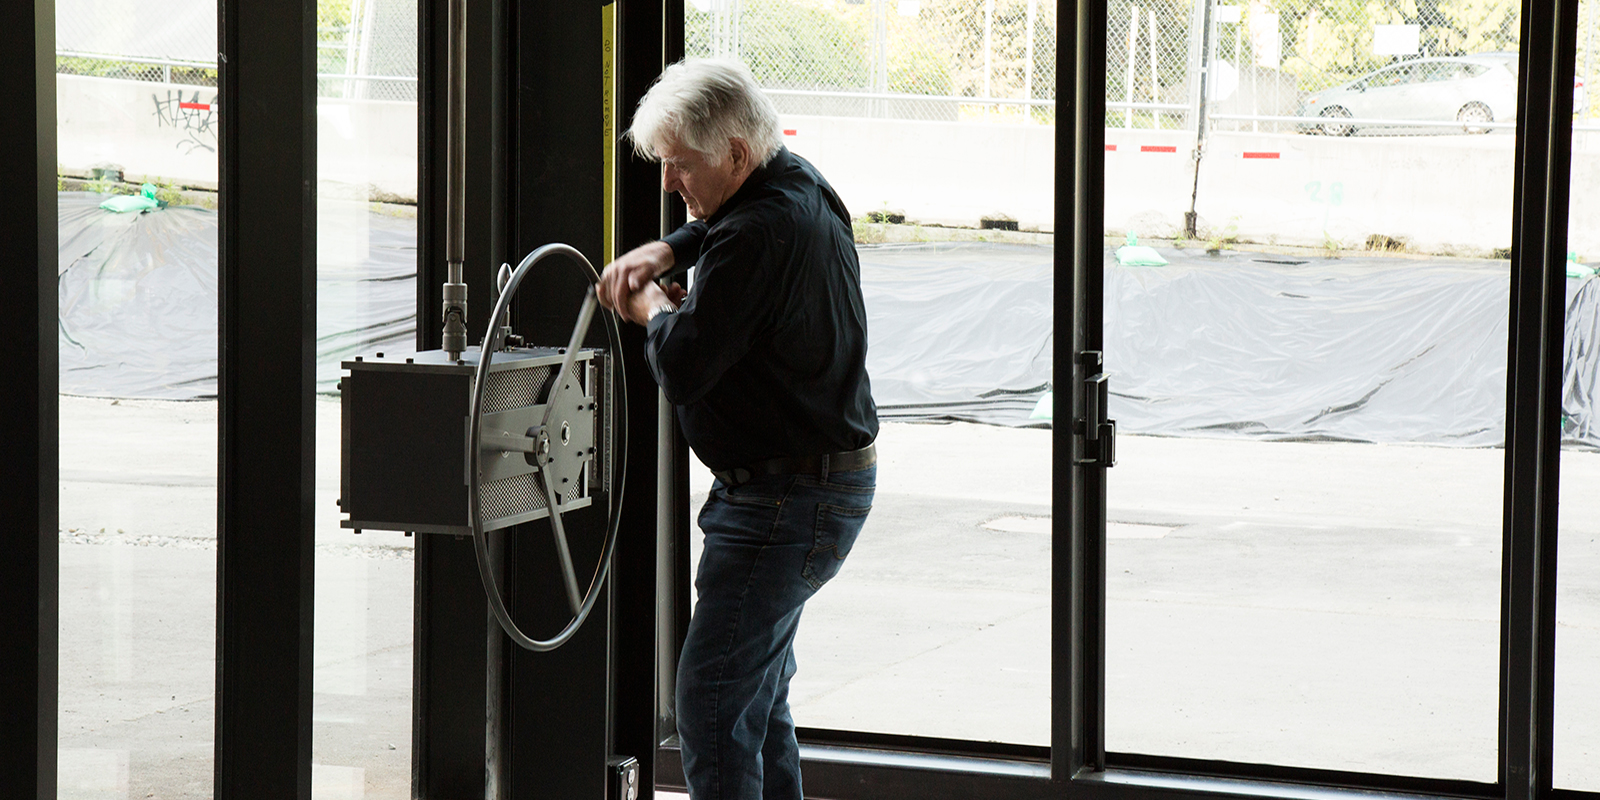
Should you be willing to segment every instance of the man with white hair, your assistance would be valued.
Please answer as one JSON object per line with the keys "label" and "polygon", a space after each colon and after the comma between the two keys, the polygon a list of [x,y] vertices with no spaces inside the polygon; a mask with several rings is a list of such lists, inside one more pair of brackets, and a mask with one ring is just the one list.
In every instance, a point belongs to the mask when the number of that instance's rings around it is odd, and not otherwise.
{"label": "man with white hair", "polygon": [[[843,203],[813,166],[783,146],[775,110],[743,64],[707,58],[670,66],[641,101],[629,133],[638,154],[663,162],[663,190],[680,193],[695,219],[663,239],[634,249],[606,266],[598,291],[601,303],[647,329],[646,358],[695,452],[717,477],[699,517],[705,543],[696,578],[698,600],[679,662],[676,705],[684,769],[692,800],[802,800],[799,755],[787,689],[796,668],[793,645],[803,604],[838,571],[862,527],[873,499],[878,425],[865,366],[866,321],[851,223]],[[692,288],[658,286],[656,279],[681,264],[696,266]]]}

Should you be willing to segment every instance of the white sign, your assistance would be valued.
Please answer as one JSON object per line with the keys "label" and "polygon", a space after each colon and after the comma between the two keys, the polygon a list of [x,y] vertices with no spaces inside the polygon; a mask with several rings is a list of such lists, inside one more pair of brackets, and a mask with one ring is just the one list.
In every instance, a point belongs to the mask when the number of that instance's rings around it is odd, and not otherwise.
{"label": "white sign", "polygon": [[1230,62],[1218,60],[1210,64],[1209,91],[1211,101],[1225,101],[1233,96],[1239,85],[1239,72]]}
{"label": "white sign", "polygon": [[1414,55],[1420,52],[1420,25],[1381,25],[1374,25],[1374,54],[1391,56]]}
{"label": "white sign", "polygon": [[897,7],[898,14],[903,17],[915,17],[919,15],[920,11],[920,0],[898,0]]}
{"label": "white sign", "polygon": [[1256,65],[1276,69],[1281,65],[1281,48],[1280,15],[1259,10],[1260,6],[1253,6],[1249,19],[1249,36]]}
{"label": "white sign", "polygon": [[1241,7],[1236,5],[1216,5],[1213,10],[1213,20],[1218,23],[1238,24],[1241,20]]}

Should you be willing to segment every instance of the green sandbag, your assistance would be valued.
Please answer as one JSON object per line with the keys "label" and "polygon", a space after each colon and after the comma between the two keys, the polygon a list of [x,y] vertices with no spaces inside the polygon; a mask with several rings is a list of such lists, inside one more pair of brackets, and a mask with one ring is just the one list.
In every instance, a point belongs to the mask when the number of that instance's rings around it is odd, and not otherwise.
{"label": "green sandbag", "polygon": [[1053,392],[1048,391],[1043,394],[1033,410],[1028,418],[1033,419],[1053,420]]}
{"label": "green sandbag", "polygon": [[1586,279],[1593,276],[1600,270],[1586,265],[1580,262],[1576,252],[1569,252],[1567,261],[1565,265],[1566,269],[1566,277],[1573,278]]}
{"label": "green sandbag", "polygon": [[1124,245],[1116,251],[1117,258],[1120,264],[1126,266],[1166,266],[1169,262],[1152,248],[1145,246],[1132,246]]}
{"label": "green sandbag", "polygon": [[1125,244],[1115,252],[1119,263],[1124,266],[1166,266],[1169,262],[1156,251],[1150,247],[1138,245],[1136,236],[1132,233],[1128,233],[1126,239]]}
{"label": "green sandbag", "polygon": [[137,211],[141,212],[160,208],[163,204],[155,198],[157,189],[153,184],[145,183],[141,188],[141,194],[132,196],[120,195],[111,197],[100,204],[100,208],[117,213],[121,213]]}

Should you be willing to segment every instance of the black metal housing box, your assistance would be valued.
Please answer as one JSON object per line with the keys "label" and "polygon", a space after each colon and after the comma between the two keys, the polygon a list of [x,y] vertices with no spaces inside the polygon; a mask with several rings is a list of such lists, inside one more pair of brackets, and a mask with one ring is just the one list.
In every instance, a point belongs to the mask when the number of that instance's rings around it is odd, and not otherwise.
{"label": "black metal housing box", "polygon": [[[347,528],[459,534],[470,533],[467,435],[469,406],[479,354],[475,348],[450,361],[442,351],[365,356],[341,364],[347,374],[341,379],[342,449],[340,507],[347,517],[340,525]],[[564,487],[560,504],[562,511],[589,506],[592,492],[608,483],[609,401],[604,357],[596,350],[582,350],[574,363],[576,411],[565,410],[581,428],[574,438],[589,445],[586,465],[575,486]],[[555,348],[514,348],[495,354],[484,395],[484,418],[514,423],[516,433],[541,414],[563,351]],[[485,453],[482,487],[484,528],[490,530],[548,516],[547,501],[536,470],[520,453]]]}

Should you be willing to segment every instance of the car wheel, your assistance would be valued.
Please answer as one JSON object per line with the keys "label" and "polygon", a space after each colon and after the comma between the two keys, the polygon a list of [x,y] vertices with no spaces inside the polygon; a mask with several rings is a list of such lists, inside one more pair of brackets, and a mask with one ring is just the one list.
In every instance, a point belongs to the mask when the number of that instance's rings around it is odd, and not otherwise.
{"label": "car wheel", "polygon": [[[1355,129],[1353,125],[1326,122],[1321,125],[1321,130],[1325,135],[1334,136],[1351,136]],[[1350,111],[1340,106],[1332,106],[1322,110],[1319,116],[1329,119],[1350,119],[1352,115]]]}
{"label": "car wheel", "polygon": [[1493,115],[1490,109],[1482,103],[1472,102],[1462,107],[1457,115],[1457,120],[1463,124],[1463,132],[1471,134],[1486,133],[1491,129],[1483,124],[1493,122]]}

